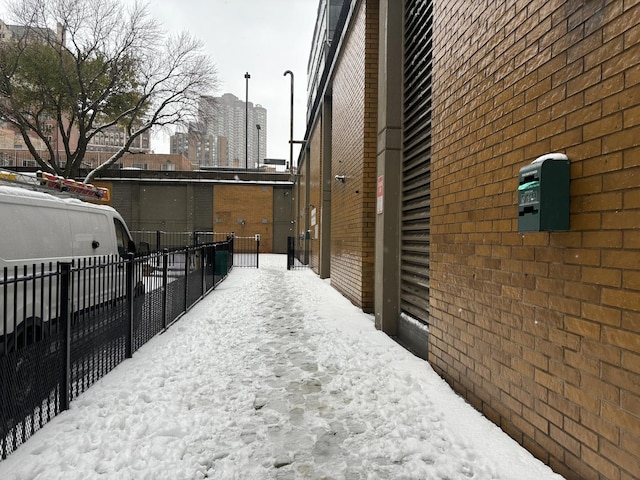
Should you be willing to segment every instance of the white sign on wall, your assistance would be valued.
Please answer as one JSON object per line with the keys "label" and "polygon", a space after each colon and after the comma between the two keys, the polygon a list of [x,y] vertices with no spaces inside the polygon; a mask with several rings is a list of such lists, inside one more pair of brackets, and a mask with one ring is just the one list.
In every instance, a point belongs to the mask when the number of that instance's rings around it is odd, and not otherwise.
{"label": "white sign on wall", "polygon": [[377,214],[382,214],[383,212],[384,185],[384,175],[380,175],[377,179]]}

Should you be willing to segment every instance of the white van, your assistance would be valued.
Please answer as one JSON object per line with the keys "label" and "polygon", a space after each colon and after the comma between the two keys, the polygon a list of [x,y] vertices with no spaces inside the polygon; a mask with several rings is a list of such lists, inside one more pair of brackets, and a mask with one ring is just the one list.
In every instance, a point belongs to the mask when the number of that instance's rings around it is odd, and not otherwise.
{"label": "white van", "polygon": [[40,303],[41,293],[48,289],[48,281],[36,283],[36,287],[30,286],[28,292],[19,291],[21,301],[14,302],[14,271],[18,266],[18,276],[22,275],[24,266],[52,264],[55,269],[58,262],[69,262],[73,260],[114,255],[122,257],[135,252],[135,246],[130,233],[122,217],[112,207],[84,202],[73,198],[64,198],[39,191],[0,183],[0,280],[9,281],[0,291],[0,338],[5,334],[19,333],[26,328],[21,323],[25,317],[31,317],[32,312],[40,312],[37,319],[30,319],[35,324],[41,324],[49,320],[49,310],[57,309],[57,301],[51,306]]}
{"label": "white van", "polygon": [[62,198],[41,192],[18,187],[0,185],[0,268],[45,262],[71,261],[72,259],[92,256],[115,255],[125,256],[129,253],[135,253],[135,245],[122,217],[112,207],[93,204],[70,198]]}

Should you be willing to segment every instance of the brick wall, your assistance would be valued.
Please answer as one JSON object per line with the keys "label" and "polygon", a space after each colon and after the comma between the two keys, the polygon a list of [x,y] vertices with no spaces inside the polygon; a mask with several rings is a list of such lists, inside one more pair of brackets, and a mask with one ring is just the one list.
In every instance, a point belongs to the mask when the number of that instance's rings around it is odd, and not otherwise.
{"label": "brick wall", "polygon": [[[434,98],[432,184],[431,330],[430,361],[438,372],[492,420],[568,479],[631,479],[640,472],[640,63],[640,5],[636,0],[483,2],[482,8],[461,0],[435,1],[434,44]],[[543,153],[564,151],[571,160],[571,229],[567,232],[518,234],[517,229],[518,170]]]}
{"label": "brick wall", "polygon": [[377,74],[378,8],[377,1],[363,0],[359,5],[343,48],[333,81],[332,154],[332,176],[343,175],[347,178],[343,184],[334,180],[332,189],[331,240],[331,284],[353,303],[366,311],[373,311],[373,294],[375,213],[377,88]]}
{"label": "brick wall", "polygon": [[[319,238],[321,234],[321,221],[320,223],[322,205],[321,194],[321,188],[323,160],[322,143],[322,133],[321,122],[317,122],[315,127],[311,133],[309,143],[309,154],[307,159],[310,163],[309,188],[309,228],[311,232],[309,246],[309,264],[316,273],[319,273],[320,261],[320,243]],[[316,213],[315,218],[317,227],[312,224],[312,211],[314,208]]]}
{"label": "brick wall", "polygon": [[309,160],[307,156],[303,162],[298,167],[296,183],[296,187],[294,191],[295,215],[295,219],[296,223],[295,228],[295,235],[299,237],[304,234],[305,231],[308,227],[308,212],[307,205],[309,204],[308,191],[308,179],[307,166]]}
{"label": "brick wall", "polygon": [[245,185],[215,185],[214,190],[214,232],[235,232],[235,236],[253,236],[260,233],[260,253],[272,253],[273,235],[273,187],[264,185],[251,186]]}

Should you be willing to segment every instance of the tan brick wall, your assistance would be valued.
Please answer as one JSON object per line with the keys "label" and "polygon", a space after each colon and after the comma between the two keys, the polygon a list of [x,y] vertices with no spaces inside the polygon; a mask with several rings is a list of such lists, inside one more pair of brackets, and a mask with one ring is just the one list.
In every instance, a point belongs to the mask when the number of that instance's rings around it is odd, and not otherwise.
{"label": "tan brick wall", "polygon": [[214,190],[214,231],[223,233],[234,232],[236,236],[253,236],[260,233],[260,253],[272,253],[273,237],[273,187],[269,186],[227,185],[215,185]]}
{"label": "tan brick wall", "polygon": [[332,176],[343,175],[347,178],[343,184],[334,180],[332,189],[331,240],[331,284],[356,305],[367,311],[373,310],[374,271],[375,195],[376,153],[378,8],[377,1],[367,0],[360,3],[354,22],[344,45],[333,82],[332,157]]}
{"label": "tan brick wall", "polygon": [[308,157],[307,155],[299,167],[299,170],[297,171],[296,188],[294,189],[295,217],[296,224],[294,230],[295,234],[298,238],[304,233],[307,228],[308,218],[308,211],[307,206],[309,202],[308,196],[307,181],[308,176],[307,171]]}
{"label": "tan brick wall", "polygon": [[[319,273],[320,251],[320,243],[319,239],[322,234],[320,221],[322,204],[321,195],[321,184],[323,163],[322,140],[322,133],[321,122],[317,122],[315,127],[310,136],[310,153],[308,161],[310,162],[309,189],[310,219],[309,228],[311,232],[309,247],[309,263],[315,273]],[[315,209],[316,226],[312,225],[312,218],[311,214],[313,209]]]}
{"label": "tan brick wall", "polygon": [[[631,479],[640,472],[640,24],[640,3],[620,0],[585,2],[546,1],[484,2],[481,9],[463,0],[435,1],[434,124],[432,191],[431,336],[430,359],[436,370],[490,418],[568,479]],[[571,230],[567,232],[518,234],[517,229],[518,170],[544,152],[565,152],[571,160]]]}

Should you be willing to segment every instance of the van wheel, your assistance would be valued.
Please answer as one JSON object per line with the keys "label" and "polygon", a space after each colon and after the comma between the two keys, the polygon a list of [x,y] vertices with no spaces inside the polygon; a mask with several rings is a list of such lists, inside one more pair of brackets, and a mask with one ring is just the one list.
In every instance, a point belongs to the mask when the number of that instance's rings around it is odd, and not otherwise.
{"label": "van wheel", "polygon": [[41,408],[45,395],[51,384],[59,380],[54,376],[50,376],[46,367],[49,363],[47,356],[52,353],[41,348],[29,348],[44,339],[44,331],[42,319],[35,317],[25,320],[17,329],[17,350],[15,358],[15,377],[18,381],[12,396],[12,400],[18,420],[30,414],[37,408]]}
{"label": "van wheel", "polygon": [[43,321],[37,317],[30,317],[18,325],[15,331],[11,333],[8,339],[7,352],[11,356],[6,358],[9,362],[6,368],[13,369],[11,385],[3,386],[3,408],[5,415],[3,420],[0,424],[0,436],[3,438],[37,407],[41,405],[36,396],[38,387],[46,378],[39,372],[38,365],[42,360],[33,350],[25,348],[42,339],[43,335]]}
{"label": "van wheel", "polygon": [[42,340],[44,331],[42,319],[39,317],[29,317],[17,327],[17,349],[19,350],[25,347]]}

